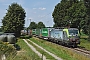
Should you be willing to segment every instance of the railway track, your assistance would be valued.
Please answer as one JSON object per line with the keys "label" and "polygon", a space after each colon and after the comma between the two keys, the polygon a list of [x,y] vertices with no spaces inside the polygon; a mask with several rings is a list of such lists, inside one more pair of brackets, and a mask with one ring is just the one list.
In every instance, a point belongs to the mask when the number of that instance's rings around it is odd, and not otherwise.
{"label": "railway track", "polygon": [[73,49],[79,52],[80,52],[88,57],[90,57],[90,51],[85,49],[79,48],[75,48]]}
{"label": "railway track", "polygon": [[[77,54],[85,56],[90,59],[90,50],[88,50],[79,46],[80,47],[74,48],[70,47],[72,48],[64,46],[58,44],[56,45],[58,45],[66,49],[76,52]],[[56,44],[56,43],[51,42],[52,44]],[[48,42],[50,42],[49,40]]]}
{"label": "railway track", "polygon": [[[72,48],[60,45],[61,47],[74,51],[79,54],[81,54],[89,58],[90,58],[90,50],[88,50],[79,46],[80,47],[74,48]],[[55,44],[56,44],[56,43],[52,43]],[[57,45],[58,45],[59,44],[57,44]]]}
{"label": "railway track", "polygon": [[88,50],[84,48],[76,47],[78,48],[73,48],[67,47],[60,45],[61,46],[64,48],[71,50],[77,53],[78,54],[85,56],[88,58],[90,58],[90,50]]}

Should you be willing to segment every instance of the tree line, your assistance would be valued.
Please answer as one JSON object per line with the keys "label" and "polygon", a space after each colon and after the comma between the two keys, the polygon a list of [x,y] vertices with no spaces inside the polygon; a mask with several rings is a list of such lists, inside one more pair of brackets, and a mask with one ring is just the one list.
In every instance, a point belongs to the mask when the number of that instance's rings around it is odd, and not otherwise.
{"label": "tree line", "polygon": [[89,27],[90,23],[90,1],[88,0],[61,0],[61,2],[56,5],[52,14],[54,23],[55,23],[54,26],[55,27],[69,27],[78,28],[80,32],[81,28],[82,30],[85,34],[90,34],[90,25]]}
{"label": "tree line", "polygon": [[44,26],[43,22],[37,22],[39,23],[31,22],[28,28],[29,29],[38,29],[45,28],[45,24]]}
{"label": "tree line", "polygon": [[[90,1],[86,0],[61,0],[60,3],[59,3],[56,5],[54,10],[52,14],[53,20],[55,24],[54,23],[54,27],[64,27],[69,26],[67,27],[71,26],[70,27],[78,28],[80,30],[82,29],[85,34],[89,34],[90,37]],[[22,6],[16,3],[12,3],[12,4],[8,6],[10,7],[8,7],[6,15],[3,17],[2,21],[3,27],[2,25],[2,30],[5,32],[9,32],[9,33],[13,32],[14,33],[18,36],[20,36],[20,32],[23,28],[24,30],[24,26],[26,14],[25,10],[22,8]],[[27,28],[32,29],[45,27],[45,25],[41,22],[40,21],[37,25],[35,22],[31,22],[30,26]]]}

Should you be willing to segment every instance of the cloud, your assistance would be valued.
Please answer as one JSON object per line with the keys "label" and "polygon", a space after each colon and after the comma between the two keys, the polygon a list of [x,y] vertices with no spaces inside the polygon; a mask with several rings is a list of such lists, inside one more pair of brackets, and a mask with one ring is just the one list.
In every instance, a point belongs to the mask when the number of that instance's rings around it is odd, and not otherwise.
{"label": "cloud", "polygon": [[39,10],[46,10],[46,8],[39,8]]}
{"label": "cloud", "polygon": [[46,8],[40,8],[42,7],[38,8],[33,8],[33,10],[39,9],[40,10],[46,10]]}
{"label": "cloud", "polygon": [[38,8],[33,8],[33,10],[36,10]]}
{"label": "cloud", "polygon": [[40,15],[37,17],[41,18],[45,17],[45,15]]}

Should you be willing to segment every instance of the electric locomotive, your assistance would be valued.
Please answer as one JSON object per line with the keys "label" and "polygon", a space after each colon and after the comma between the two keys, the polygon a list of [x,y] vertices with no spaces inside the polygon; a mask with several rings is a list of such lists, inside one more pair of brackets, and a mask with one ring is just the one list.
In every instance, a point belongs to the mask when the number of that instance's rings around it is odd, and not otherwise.
{"label": "electric locomotive", "polygon": [[80,44],[80,37],[79,30],[76,28],[69,28],[67,29],[63,29],[63,30],[66,34],[66,39],[64,39],[68,41],[64,43],[67,43],[65,44],[75,47],[77,47],[77,44]]}
{"label": "electric locomotive", "polygon": [[79,33],[77,28],[69,28],[61,29],[63,28],[59,29],[52,29],[50,35],[50,37],[51,41],[62,45],[70,46],[77,47],[78,43],[79,45],[80,43]]}

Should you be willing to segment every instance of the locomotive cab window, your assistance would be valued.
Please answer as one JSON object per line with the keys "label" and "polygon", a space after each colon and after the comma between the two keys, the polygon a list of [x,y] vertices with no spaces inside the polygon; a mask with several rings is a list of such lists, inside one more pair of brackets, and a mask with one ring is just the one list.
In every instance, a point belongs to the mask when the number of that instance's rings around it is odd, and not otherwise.
{"label": "locomotive cab window", "polygon": [[78,35],[78,30],[69,30],[69,34],[72,35]]}

